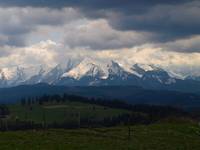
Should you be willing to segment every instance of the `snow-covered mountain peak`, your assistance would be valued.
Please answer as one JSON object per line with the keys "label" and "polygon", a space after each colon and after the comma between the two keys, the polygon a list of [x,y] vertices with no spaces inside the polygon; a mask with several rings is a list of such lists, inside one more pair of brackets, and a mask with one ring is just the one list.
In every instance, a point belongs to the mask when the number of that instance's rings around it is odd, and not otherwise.
{"label": "snow-covered mountain peak", "polygon": [[158,67],[153,65],[143,64],[135,63],[137,64],[135,64],[131,67],[132,73],[138,76],[138,77],[142,77],[145,73],[145,72],[152,71],[162,71],[162,69]]}
{"label": "snow-covered mountain peak", "polygon": [[66,61],[59,64],[55,67],[57,70],[61,70],[66,72],[67,71],[71,69],[80,63],[79,61],[75,60],[68,59],[67,61],[66,59]]}
{"label": "snow-covered mountain peak", "polygon": [[15,66],[14,67],[6,68],[1,68],[0,71],[0,79],[5,81],[6,82],[6,86],[15,86],[20,84],[24,82],[36,74],[42,74],[46,68],[47,67],[42,68],[39,66],[35,67],[37,66],[31,67],[32,66],[27,67],[23,67]]}
{"label": "snow-covered mountain peak", "polygon": [[152,65],[144,64],[141,64],[137,63],[133,65],[134,67],[139,68],[145,71],[146,72],[147,71],[151,71],[155,69],[156,68]]}
{"label": "snow-covered mountain peak", "polygon": [[0,69],[0,79],[3,80],[8,80],[12,78],[14,73],[13,74],[13,70],[7,68],[4,68]]}
{"label": "snow-covered mountain peak", "polygon": [[133,74],[137,75],[138,77],[142,77],[145,72],[146,71],[137,64],[134,64],[131,68]]}
{"label": "snow-covered mountain peak", "polygon": [[169,70],[166,70],[170,77],[173,78],[183,80],[186,78],[182,75],[181,75]]}
{"label": "snow-covered mountain peak", "polygon": [[32,66],[16,66],[8,68],[0,68],[0,87],[7,87],[14,86],[22,84],[29,84],[46,83],[54,85],[81,85],[116,85],[131,84],[131,83],[140,85],[148,83],[150,86],[152,83],[161,84],[173,84],[177,82],[181,82],[180,79],[184,80],[188,80],[190,78],[184,78],[180,75],[173,72],[169,69],[164,69],[160,67],[150,64],[138,64],[140,63],[132,64],[124,62],[107,60],[103,61],[89,57],[82,60],[78,59],[74,60],[69,59],[53,67],[46,66],[42,65]]}
{"label": "snow-covered mountain peak", "polygon": [[121,76],[125,71],[118,63],[112,60],[107,66],[108,72],[108,73],[112,75],[116,75]]}
{"label": "snow-covered mountain peak", "polygon": [[26,79],[26,75],[24,70],[26,70],[22,67],[20,67],[16,66],[18,67],[4,68],[0,69],[0,79],[3,80],[12,81],[16,80],[21,81]]}
{"label": "snow-covered mountain peak", "polygon": [[106,74],[104,70],[101,67],[101,63],[97,61],[90,58],[87,58],[82,61],[75,67],[68,72],[65,73],[61,76],[64,77],[71,77],[75,79],[79,79],[84,76],[93,76],[91,77],[99,76],[99,78],[106,78]]}

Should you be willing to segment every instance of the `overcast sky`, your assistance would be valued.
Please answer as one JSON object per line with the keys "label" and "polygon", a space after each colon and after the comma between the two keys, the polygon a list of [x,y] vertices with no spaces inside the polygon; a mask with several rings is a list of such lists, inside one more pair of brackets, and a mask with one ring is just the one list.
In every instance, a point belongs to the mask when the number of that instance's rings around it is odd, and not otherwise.
{"label": "overcast sky", "polygon": [[200,0],[133,0],[7,0],[5,1],[0,1],[0,67],[10,67],[18,65],[25,66],[43,64],[53,66],[70,58],[80,58],[91,57],[99,59],[113,59],[122,63],[151,63],[182,72],[190,72],[200,76]]}

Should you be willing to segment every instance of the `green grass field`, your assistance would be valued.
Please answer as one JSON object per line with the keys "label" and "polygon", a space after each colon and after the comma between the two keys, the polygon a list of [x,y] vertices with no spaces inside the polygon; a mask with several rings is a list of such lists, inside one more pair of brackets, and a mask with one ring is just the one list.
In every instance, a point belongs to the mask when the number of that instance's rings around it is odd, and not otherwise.
{"label": "green grass field", "polygon": [[40,123],[44,120],[43,119],[45,113],[46,122],[49,123],[58,122],[56,123],[61,123],[65,121],[73,120],[77,120],[78,118],[85,119],[83,118],[88,118],[98,120],[102,120],[106,117],[111,117],[116,116],[120,114],[128,113],[128,111],[127,110],[117,109],[110,108],[97,105],[75,102],[66,102],[64,103],[56,104],[36,105],[38,104],[32,105],[32,106],[31,110],[29,106],[23,106],[19,104],[11,105],[9,105],[10,114],[10,118],[13,119],[17,118],[22,121],[29,120],[29,121],[33,121],[36,123]]}
{"label": "green grass field", "polygon": [[[160,119],[157,123],[149,125],[137,125],[131,126],[131,135],[129,139],[128,132],[129,131],[127,126],[120,124],[116,127],[106,128],[107,127],[95,128],[88,128],[66,129],[48,129],[16,131],[8,131],[0,132],[0,150],[51,150],[200,150],[200,126],[186,118],[182,120],[179,117],[171,120]],[[50,124],[55,122],[60,123],[68,121],[77,120],[77,118],[88,118],[96,120],[102,120],[107,117],[117,116],[123,114],[132,113],[127,110],[110,108],[91,104],[76,102],[67,102],[63,103],[47,103],[44,105],[34,104],[31,106],[23,106],[19,104],[9,105],[10,115],[5,119],[14,120],[17,118],[22,121],[33,121],[36,123],[42,123],[44,115],[45,113],[46,122]]]}
{"label": "green grass field", "polygon": [[128,128],[124,126],[122,127],[105,128],[89,129],[73,129],[75,130],[53,129],[36,131],[32,130],[26,131],[16,131],[0,132],[0,149],[9,150],[60,150],[200,150],[200,128],[196,125],[183,123],[185,124],[170,123],[172,124],[157,124],[146,126],[140,125],[131,127],[132,132],[130,141],[128,138]]}

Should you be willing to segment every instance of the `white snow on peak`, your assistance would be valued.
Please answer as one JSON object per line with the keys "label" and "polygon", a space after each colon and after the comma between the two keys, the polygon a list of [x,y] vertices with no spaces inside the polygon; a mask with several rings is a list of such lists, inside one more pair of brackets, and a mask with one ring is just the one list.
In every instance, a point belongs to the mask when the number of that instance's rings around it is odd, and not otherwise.
{"label": "white snow on peak", "polygon": [[152,65],[145,64],[141,64],[137,63],[138,64],[136,65],[145,71],[151,71],[155,69]]}
{"label": "white snow on peak", "polygon": [[3,68],[1,69],[0,70],[0,79],[3,80],[7,80],[12,79],[15,74],[14,70],[13,69]]}
{"label": "white snow on peak", "polygon": [[36,66],[20,67],[16,66],[8,68],[1,68],[0,71],[0,78],[1,80],[5,80],[7,82],[8,86],[12,86],[17,85],[26,81],[32,77],[36,75],[41,75],[41,76],[48,72],[51,68],[49,68],[45,66],[39,65],[40,66]]}
{"label": "white snow on peak", "polygon": [[131,65],[130,69],[131,71],[130,72],[135,75],[141,78],[146,71],[151,71],[156,69],[157,68],[152,65],[142,64],[137,63],[133,65]]}
{"label": "white snow on peak", "polygon": [[[32,66],[16,66],[8,68],[0,68],[0,81],[6,81],[6,85],[13,86],[18,85],[27,81],[34,82],[32,83],[45,82],[51,84],[55,83],[61,78],[68,77],[73,78],[77,80],[81,79],[83,77],[93,77],[96,79],[90,84],[94,84],[101,81],[97,79],[108,79],[112,75],[117,75],[118,77],[125,78],[132,74],[142,78],[146,71],[166,71],[171,78],[164,83],[169,84],[176,82],[175,78],[176,79],[180,79],[184,80],[185,77],[173,72],[169,69],[162,69],[162,67],[158,67],[154,65],[148,64],[142,64],[138,63],[132,64],[128,62],[124,62],[108,60],[101,60],[89,57],[82,60],[78,59],[74,60],[69,59],[53,67],[46,66],[42,65]],[[159,78],[158,81],[163,82]]]}
{"label": "white snow on peak", "polygon": [[57,68],[58,70],[67,71],[72,68],[76,66],[76,65],[80,63],[79,61],[75,60],[68,59],[67,61],[66,59],[66,61],[59,64],[54,68]]}
{"label": "white snow on peak", "polygon": [[100,64],[102,63],[96,60],[94,60],[90,58],[86,58],[82,61],[75,67],[69,71],[63,74],[62,77],[71,77],[75,79],[79,79],[84,76],[93,76],[93,77],[97,75],[100,76],[98,77],[103,79],[108,77],[107,76],[107,75],[104,69],[103,64]]}
{"label": "white snow on peak", "polygon": [[167,70],[166,70],[170,77],[173,78],[184,80],[186,78],[184,76],[171,71]]}
{"label": "white snow on peak", "polygon": [[125,71],[120,64],[112,60],[109,64],[108,62],[107,69],[108,74],[114,74],[120,76],[125,72]]}

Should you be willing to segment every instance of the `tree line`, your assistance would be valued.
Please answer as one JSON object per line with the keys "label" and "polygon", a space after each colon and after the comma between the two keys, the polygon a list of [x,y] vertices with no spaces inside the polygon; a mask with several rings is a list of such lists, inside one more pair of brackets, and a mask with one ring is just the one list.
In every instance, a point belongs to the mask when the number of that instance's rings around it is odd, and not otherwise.
{"label": "tree line", "polygon": [[90,104],[98,105],[111,108],[122,109],[128,110],[132,112],[143,113],[152,116],[152,121],[155,120],[155,121],[161,118],[164,118],[168,116],[185,116],[189,115],[189,113],[180,108],[169,106],[153,105],[143,104],[139,104],[133,105],[124,101],[116,99],[110,100],[111,99],[99,98],[92,98],[74,95],[62,94],[64,95],[44,95],[40,97],[30,98],[24,99],[24,97],[21,101],[21,105],[26,105],[30,106],[33,104],[45,105],[47,103],[55,103],[74,102],[78,102]]}
{"label": "tree line", "polygon": [[62,104],[66,102],[78,102],[95,105],[99,105],[104,107],[104,109],[111,108],[121,109],[128,110],[129,113],[125,113],[110,117],[106,117],[102,120],[97,119],[88,117],[84,118],[79,117],[82,115],[77,112],[73,114],[76,119],[71,121],[64,121],[61,123],[56,122],[51,123],[47,123],[45,111],[41,114],[43,119],[42,123],[37,123],[31,120],[19,120],[19,118],[15,118],[11,120],[4,119],[10,114],[8,107],[5,105],[0,106],[0,130],[7,130],[30,129],[63,128],[79,128],[102,127],[106,127],[119,125],[123,124],[123,125],[146,124],[150,124],[160,120],[171,116],[176,117],[189,116],[189,114],[181,109],[168,106],[143,105],[135,105],[129,104],[123,101],[117,100],[110,100],[102,98],[92,98],[74,95],[62,94],[64,95],[45,95],[38,97],[21,98],[20,102],[23,107],[27,107],[31,110],[33,105],[37,105],[44,106],[47,104]]}

